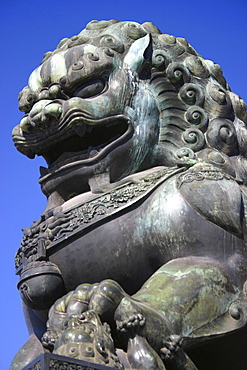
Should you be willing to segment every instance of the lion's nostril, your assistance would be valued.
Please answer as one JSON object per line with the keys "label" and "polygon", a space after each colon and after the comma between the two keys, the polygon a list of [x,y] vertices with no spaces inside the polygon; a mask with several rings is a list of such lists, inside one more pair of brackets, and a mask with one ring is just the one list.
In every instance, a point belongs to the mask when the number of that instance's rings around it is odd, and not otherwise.
{"label": "lion's nostril", "polygon": [[36,101],[36,97],[35,94],[29,94],[27,97],[27,99],[28,103],[32,104]]}
{"label": "lion's nostril", "polygon": [[28,116],[24,117],[21,122],[22,130],[26,132],[30,132],[34,130],[37,131],[43,130],[50,126],[59,118],[62,113],[62,107],[60,103],[54,102],[54,103],[50,100],[40,100],[33,106]]}
{"label": "lion's nostril", "polygon": [[25,87],[19,94],[18,98],[19,104],[18,103],[19,110],[24,112],[27,113],[31,110],[32,106],[34,105],[37,100],[37,96],[29,87]]}

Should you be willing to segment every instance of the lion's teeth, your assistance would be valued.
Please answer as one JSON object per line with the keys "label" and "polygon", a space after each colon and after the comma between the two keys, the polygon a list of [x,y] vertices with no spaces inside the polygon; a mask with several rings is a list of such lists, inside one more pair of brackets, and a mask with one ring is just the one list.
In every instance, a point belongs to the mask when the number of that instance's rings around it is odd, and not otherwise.
{"label": "lion's teeth", "polygon": [[42,177],[48,174],[49,172],[47,168],[42,166],[40,166],[40,174]]}
{"label": "lion's teeth", "polygon": [[74,129],[75,133],[81,137],[84,137],[86,130],[86,126],[84,125],[78,125],[74,127]]}
{"label": "lion's teeth", "polygon": [[95,148],[91,146],[88,148],[88,158],[91,158],[97,155],[98,154],[98,150]]}

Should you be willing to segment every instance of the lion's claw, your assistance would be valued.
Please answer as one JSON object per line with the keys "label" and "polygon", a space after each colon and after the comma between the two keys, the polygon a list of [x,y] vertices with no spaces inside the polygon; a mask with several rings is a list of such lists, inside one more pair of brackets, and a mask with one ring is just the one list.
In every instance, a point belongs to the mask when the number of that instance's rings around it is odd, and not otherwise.
{"label": "lion's claw", "polygon": [[174,356],[174,354],[180,350],[181,348],[182,341],[182,337],[178,335],[171,335],[168,339],[168,341],[163,341],[164,347],[162,347],[160,351],[161,353],[161,358],[165,360],[172,360]]}
{"label": "lion's claw", "polygon": [[59,336],[58,332],[54,331],[47,330],[49,331],[45,332],[42,338],[42,344],[43,346],[51,351],[53,350],[54,346],[55,343]]}
{"label": "lion's claw", "polygon": [[139,312],[138,314],[132,315],[126,319],[121,321],[117,321],[117,329],[122,332],[125,332],[134,329],[136,329],[145,325],[145,318]]}

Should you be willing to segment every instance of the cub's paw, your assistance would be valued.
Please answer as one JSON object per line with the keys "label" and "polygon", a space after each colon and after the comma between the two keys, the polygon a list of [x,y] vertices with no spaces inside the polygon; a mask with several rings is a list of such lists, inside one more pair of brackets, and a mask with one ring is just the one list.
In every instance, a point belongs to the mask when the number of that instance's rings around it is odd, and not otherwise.
{"label": "cub's paw", "polygon": [[54,348],[55,343],[59,336],[59,332],[55,331],[47,330],[49,331],[45,332],[42,338],[42,343],[43,347],[47,349],[52,352]]}

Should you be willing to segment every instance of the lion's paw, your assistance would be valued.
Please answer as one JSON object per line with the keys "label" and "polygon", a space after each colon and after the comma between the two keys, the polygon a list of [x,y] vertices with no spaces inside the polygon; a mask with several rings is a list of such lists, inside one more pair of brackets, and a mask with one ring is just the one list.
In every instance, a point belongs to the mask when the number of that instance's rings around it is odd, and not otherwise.
{"label": "lion's paw", "polygon": [[165,360],[171,360],[173,359],[175,354],[181,350],[182,338],[181,336],[177,335],[171,335],[168,339],[168,340],[163,342],[164,347],[162,347],[160,351],[161,353],[161,358]]}
{"label": "lion's paw", "polygon": [[59,333],[56,331],[47,330],[49,331],[45,332],[42,338],[42,343],[43,347],[49,349],[47,350],[52,351],[54,349],[54,345],[59,336]]}
{"label": "lion's paw", "polygon": [[119,330],[121,332],[125,332],[130,331],[134,329],[134,330],[141,327],[145,325],[145,319],[143,315],[139,313],[135,314],[132,314],[128,317],[123,320],[119,321],[117,321],[117,330]]}

